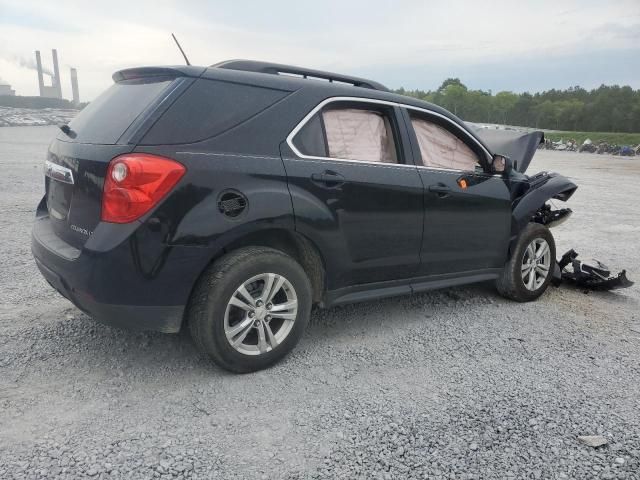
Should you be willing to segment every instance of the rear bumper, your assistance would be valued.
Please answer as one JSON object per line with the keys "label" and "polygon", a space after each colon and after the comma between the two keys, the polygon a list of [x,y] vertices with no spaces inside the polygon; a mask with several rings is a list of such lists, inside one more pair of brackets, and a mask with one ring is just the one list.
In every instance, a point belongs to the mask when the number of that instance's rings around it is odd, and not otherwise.
{"label": "rear bumper", "polygon": [[73,303],[74,305],[100,323],[116,327],[135,330],[148,330],[174,334],[180,330],[185,306],[148,306],[108,304],[95,301],[89,294],[70,286],[62,277],[45,265],[42,261],[35,257],[36,264],[45,279],[53,287],[62,295]]}
{"label": "rear bumper", "polygon": [[135,233],[112,249],[101,251],[83,249],[75,251],[50,232],[47,218],[37,218],[33,228],[31,247],[37,266],[44,277],[56,290],[80,309],[100,323],[133,330],[147,330],[174,333],[180,331],[186,306],[192,288],[208,260],[209,253],[206,249],[190,247],[169,247],[148,237],[148,232]]}

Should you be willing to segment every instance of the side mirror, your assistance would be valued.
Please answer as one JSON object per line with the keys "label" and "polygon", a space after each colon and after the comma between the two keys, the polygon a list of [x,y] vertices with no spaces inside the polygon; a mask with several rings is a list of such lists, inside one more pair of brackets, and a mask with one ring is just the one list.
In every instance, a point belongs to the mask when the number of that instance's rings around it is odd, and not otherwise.
{"label": "side mirror", "polygon": [[503,155],[496,154],[493,157],[491,165],[491,168],[494,173],[501,174],[505,176],[510,175],[511,171],[517,168],[517,164],[510,158]]}

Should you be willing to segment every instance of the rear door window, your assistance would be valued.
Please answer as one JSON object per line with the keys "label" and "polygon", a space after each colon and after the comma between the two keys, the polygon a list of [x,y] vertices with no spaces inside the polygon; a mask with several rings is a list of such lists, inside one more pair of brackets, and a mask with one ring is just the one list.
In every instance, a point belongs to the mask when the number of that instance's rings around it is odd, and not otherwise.
{"label": "rear door window", "polygon": [[294,144],[303,155],[319,157],[327,157],[328,155],[326,137],[324,131],[324,125],[322,119],[321,112],[315,115],[303,126],[295,137]]}
{"label": "rear door window", "polygon": [[387,163],[397,163],[397,159],[394,141],[389,120],[385,115],[377,111],[352,108],[344,109],[331,109],[323,112],[323,118],[325,126],[329,157],[365,161]]}
{"label": "rear door window", "polygon": [[[68,126],[77,134],[73,141],[80,143],[105,144],[116,144],[118,140],[137,117],[147,109],[169,86],[174,79],[152,77],[147,79],[128,80],[115,83],[82,110]],[[69,141],[71,137],[63,136],[60,140]]]}
{"label": "rear door window", "polygon": [[395,138],[391,119],[388,112],[383,109],[379,110],[354,106],[339,107],[331,105],[310,119],[300,130],[294,139],[294,145],[304,155],[339,159],[381,163],[398,163],[398,158]]}

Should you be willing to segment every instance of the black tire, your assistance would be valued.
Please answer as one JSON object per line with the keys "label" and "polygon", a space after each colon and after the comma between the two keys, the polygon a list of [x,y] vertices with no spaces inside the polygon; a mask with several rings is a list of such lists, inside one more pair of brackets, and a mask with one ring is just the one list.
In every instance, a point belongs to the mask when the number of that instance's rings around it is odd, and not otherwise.
{"label": "black tire", "polygon": [[[550,231],[546,226],[535,223],[529,223],[519,236],[510,259],[506,264],[502,273],[496,283],[497,290],[504,297],[520,302],[526,302],[535,300],[543,294],[551,281],[556,261],[556,250],[553,236]],[[522,273],[522,266],[527,247],[536,239],[542,239],[546,241],[549,247],[551,260],[550,269],[544,282],[535,290],[529,290],[525,285]]]}
{"label": "black tire", "polygon": [[[187,319],[192,336],[198,348],[222,368],[238,373],[247,373],[267,368],[281,359],[293,349],[301,337],[309,320],[312,303],[312,291],[310,282],[303,268],[291,257],[280,251],[265,247],[245,247],[229,253],[214,262],[202,275],[192,294],[188,308]],[[284,276],[294,288],[298,304],[297,314],[291,330],[283,341],[270,351],[256,355],[243,354],[232,347],[225,334],[224,320],[228,302],[238,287],[254,276],[266,273],[273,273]]]}

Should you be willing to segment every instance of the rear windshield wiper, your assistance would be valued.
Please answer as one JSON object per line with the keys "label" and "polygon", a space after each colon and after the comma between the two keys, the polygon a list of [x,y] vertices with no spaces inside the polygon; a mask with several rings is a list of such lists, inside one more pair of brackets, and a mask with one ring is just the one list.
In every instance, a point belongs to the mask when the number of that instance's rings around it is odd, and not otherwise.
{"label": "rear windshield wiper", "polygon": [[70,128],[68,124],[61,124],[63,125],[59,125],[60,130],[68,136],[73,139],[77,136],[76,132]]}

